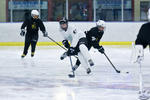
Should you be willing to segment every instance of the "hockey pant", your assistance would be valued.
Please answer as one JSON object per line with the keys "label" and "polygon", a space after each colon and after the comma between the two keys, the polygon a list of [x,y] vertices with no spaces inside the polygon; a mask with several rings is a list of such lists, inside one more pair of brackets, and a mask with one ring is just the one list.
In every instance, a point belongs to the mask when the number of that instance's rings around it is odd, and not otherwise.
{"label": "hockey pant", "polygon": [[29,47],[31,44],[31,52],[34,53],[36,48],[36,46],[38,39],[38,35],[34,35],[32,36],[27,34],[25,38],[25,43],[23,55],[24,53],[26,55],[28,52]]}
{"label": "hockey pant", "polygon": [[86,46],[84,45],[86,44],[82,44],[78,46],[80,47],[79,48],[80,52],[78,54],[78,58],[81,63],[81,64],[85,69],[89,68],[90,64],[89,66],[88,60],[92,59],[91,58],[91,57]]}
{"label": "hockey pant", "polygon": [[[81,63],[80,63],[79,59],[77,59],[75,65],[80,66]],[[92,46],[90,46],[92,45],[88,46],[88,52],[90,50]]]}

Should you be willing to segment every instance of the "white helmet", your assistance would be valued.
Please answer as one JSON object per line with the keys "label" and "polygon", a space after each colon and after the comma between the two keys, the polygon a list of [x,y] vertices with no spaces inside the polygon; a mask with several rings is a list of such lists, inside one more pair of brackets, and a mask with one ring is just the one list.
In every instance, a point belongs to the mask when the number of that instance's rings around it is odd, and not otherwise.
{"label": "white helmet", "polygon": [[106,25],[105,21],[101,20],[98,20],[96,23],[97,27],[104,27],[105,29]]}
{"label": "white helmet", "polygon": [[33,10],[31,11],[31,15],[34,19],[34,16],[39,16],[39,12],[37,10]]}
{"label": "white helmet", "polygon": [[148,21],[150,21],[150,7],[148,10]]}

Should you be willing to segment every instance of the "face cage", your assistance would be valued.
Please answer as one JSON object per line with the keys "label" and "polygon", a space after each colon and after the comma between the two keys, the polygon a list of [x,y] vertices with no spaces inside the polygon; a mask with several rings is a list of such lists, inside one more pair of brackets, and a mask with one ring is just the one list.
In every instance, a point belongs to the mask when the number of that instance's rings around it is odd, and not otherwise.
{"label": "face cage", "polygon": [[65,21],[60,21],[59,23],[60,25],[65,24],[69,24]]}
{"label": "face cage", "polygon": [[38,19],[39,17],[39,15],[33,15],[31,16],[35,19]]}
{"label": "face cage", "polygon": [[107,30],[106,29],[106,27],[100,26],[97,25],[98,29],[99,28],[103,27],[105,29],[103,31]]}
{"label": "face cage", "polygon": [[[67,23],[60,23],[60,27],[62,29],[66,31],[68,27],[68,25]],[[67,27],[65,28],[64,29],[61,25],[63,24],[66,24]]]}

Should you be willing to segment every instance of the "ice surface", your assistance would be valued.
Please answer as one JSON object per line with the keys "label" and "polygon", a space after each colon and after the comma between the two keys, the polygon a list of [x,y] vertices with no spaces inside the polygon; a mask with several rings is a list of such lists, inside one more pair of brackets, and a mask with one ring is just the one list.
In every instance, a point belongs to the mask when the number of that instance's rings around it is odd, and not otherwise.
{"label": "ice surface", "polygon": [[[62,61],[60,60],[60,56],[65,51],[57,47],[53,48],[54,47],[38,47],[35,54],[35,58],[31,58],[30,53],[30,49],[27,56],[23,59],[20,57],[22,53],[23,47],[0,47],[0,100],[138,100],[139,79],[138,72],[138,65],[130,63],[131,47],[111,47],[105,46],[106,53],[116,67],[123,72],[129,71],[129,74],[121,73],[123,74],[117,74],[113,69],[110,64],[107,60],[104,55],[100,54],[97,50],[91,49],[90,53],[96,65],[90,69],[92,69],[92,74],[87,76],[85,69],[81,66],[77,69],[76,73],[76,77],[73,79],[68,78],[68,74],[70,73],[71,69],[69,61],[69,58],[67,58]],[[150,53],[148,49],[145,49],[145,58],[142,64],[145,87],[146,89],[150,89]],[[73,62],[75,62],[75,58],[72,56]]]}

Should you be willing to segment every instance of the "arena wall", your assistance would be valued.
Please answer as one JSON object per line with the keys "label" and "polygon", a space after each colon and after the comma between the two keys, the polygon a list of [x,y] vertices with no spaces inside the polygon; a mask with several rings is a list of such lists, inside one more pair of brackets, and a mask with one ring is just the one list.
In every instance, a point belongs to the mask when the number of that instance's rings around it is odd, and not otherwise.
{"label": "arena wall", "polygon": [[[131,42],[135,41],[136,37],[141,26],[144,22],[106,22],[106,27],[104,35],[101,41],[102,41],[102,44],[107,45],[130,45],[131,43]],[[19,35],[21,30],[20,29],[22,22],[18,23],[0,23],[0,44],[1,46],[14,45],[14,46],[23,45],[24,39],[24,37],[22,37]],[[62,41],[62,38],[59,32],[59,23],[57,22],[44,22],[46,29],[49,34],[49,36],[58,42]],[[83,31],[86,31],[95,26],[95,23],[93,22],[70,22],[69,24],[74,26],[79,29]],[[47,38],[46,38],[42,36],[42,32],[39,32],[39,41],[38,45],[54,45],[54,43]]]}

